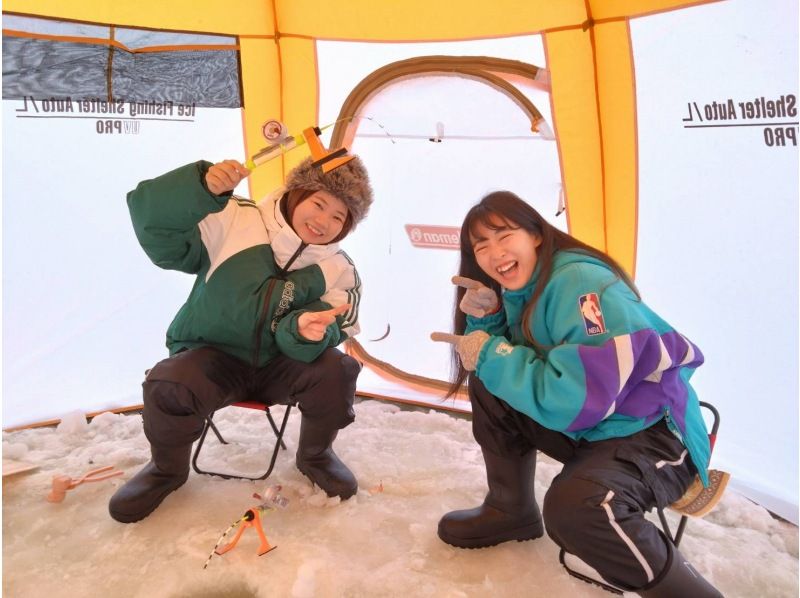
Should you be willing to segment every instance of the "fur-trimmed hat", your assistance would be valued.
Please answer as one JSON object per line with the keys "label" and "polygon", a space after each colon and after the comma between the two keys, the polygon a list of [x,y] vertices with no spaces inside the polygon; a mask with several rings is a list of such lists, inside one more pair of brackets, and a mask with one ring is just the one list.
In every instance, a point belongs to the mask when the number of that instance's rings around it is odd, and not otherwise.
{"label": "fur-trimmed hat", "polygon": [[312,166],[312,158],[307,158],[289,172],[285,186],[287,192],[295,189],[320,190],[328,192],[343,201],[352,215],[354,223],[358,223],[366,216],[373,199],[373,195],[367,172],[362,162],[357,155],[351,160],[325,174],[320,166]]}

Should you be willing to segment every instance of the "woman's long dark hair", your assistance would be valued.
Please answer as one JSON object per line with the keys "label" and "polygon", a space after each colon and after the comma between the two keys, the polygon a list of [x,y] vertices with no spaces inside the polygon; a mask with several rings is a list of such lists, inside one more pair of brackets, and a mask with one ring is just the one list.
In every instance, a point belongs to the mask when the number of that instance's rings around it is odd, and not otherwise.
{"label": "woman's long dark hair", "polygon": [[[557,251],[568,250],[583,253],[605,262],[617,275],[639,298],[639,292],[630,277],[617,262],[606,254],[561,231],[550,224],[535,209],[510,191],[497,191],[487,195],[466,214],[460,233],[460,260],[459,275],[479,281],[496,292],[501,299],[501,286],[482,270],[476,260],[471,240],[475,227],[479,224],[493,230],[498,229],[498,225],[521,229],[541,236],[541,243],[537,250],[537,267],[540,273],[530,299],[523,310],[522,329],[526,339],[534,349],[541,353],[546,348],[535,340],[529,325],[523,324],[529,322],[540,297],[551,277],[554,257]],[[452,396],[461,388],[469,374],[463,367],[457,353],[453,349],[452,360],[453,379],[447,397]],[[466,328],[466,315],[460,310],[459,305],[465,292],[464,288],[456,287],[453,330],[455,334],[462,335]]]}

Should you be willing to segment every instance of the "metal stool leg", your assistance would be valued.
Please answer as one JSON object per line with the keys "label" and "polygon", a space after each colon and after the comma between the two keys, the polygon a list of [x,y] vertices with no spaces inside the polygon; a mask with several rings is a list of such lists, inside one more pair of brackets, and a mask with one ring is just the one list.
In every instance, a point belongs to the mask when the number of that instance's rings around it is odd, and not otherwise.
{"label": "metal stool leg", "polygon": [[281,425],[280,430],[276,429],[275,424],[268,410],[267,411],[268,418],[276,434],[277,439],[268,470],[260,479],[265,479],[270,475],[274,467],[280,447],[286,450],[286,447],[282,440],[288,420],[289,415],[292,407],[291,405],[287,405]]}
{"label": "metal stool leg", "polygon": [[[203,470],[198,465],[198,458],[205,441],[209,428],[213,431],[222,444],[230,444],[223,437],[212,420],[212,415],[209,415],[206,419],[202,434],[198,440],[192,459],[192,467],[197,473],[209,475],[214,475],[228,479],[237,479],[262,480],[267,478],[272,472],[274,468],[280,448],[287,449],[283,439],[289,416],[293,405],[286,405],[286,409],[279,429],[271,414],[269,407],[264,406],[264,410],[271,428],[276,436],[276,442],[274,446],[267,471],[263,474],[257,477],[228,473]],[[241,407],[257,408],[251,404],[242,404]],[[230,406],[237,406],[236,403]]]}
{"label": "metal stool leg", "polygon": [[559,560],[562,566],[563,566],[570,576],[590,584],[597,586],[610,593],[621,596],[623,595],[623,590],[599,580],[583,574],[575,570],[568,566],[565,559],[566,551],[561,547],[559,555]]}
{"label": "metal stool leg", "polygon": [[282,439],[283,435],[283,430],[285,427],[285,423],[292,406],[287,404],[284,418],[284,422],[281,427],[280,431],[278,429],[269,409],[265,410],[266,415],[273,430],[279,440],[280,445],[283,450],[287,450],[286,446]]}
{"label": "metal stool leg", "polygon": [[198,473],[206,473],[197,467],[197,461],[199,454],[208,432],[209,428],[214,432],[221,444],[228,444],[212,421],[213,413],[209,413],[205,418],[203,430],[195,448],[192,458],[192,468]]}

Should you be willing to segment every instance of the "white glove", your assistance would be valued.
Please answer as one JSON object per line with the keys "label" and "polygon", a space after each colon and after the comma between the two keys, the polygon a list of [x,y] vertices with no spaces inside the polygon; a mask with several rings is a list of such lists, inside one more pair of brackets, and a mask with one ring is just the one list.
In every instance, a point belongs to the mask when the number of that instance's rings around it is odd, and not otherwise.
{"label": "white glove", "polygon": [[465,336],[439,332],[434,332],[430,335],[432,340],[438,342],[446,342],[454,345],[463,366],[466,370],[471,371],[475,370],[480,352],[485,342],[490,338],[489,334],[481,330],[476,330]]}
{"label": "white glove", "polygon": [[466,289],[459,306],[462,312],[477,318],[481,318],[496,312],[499,306],[499,301],[496,293],[491,289],[479,282],[465,277],[457,276],[452,277],[452,283]]}

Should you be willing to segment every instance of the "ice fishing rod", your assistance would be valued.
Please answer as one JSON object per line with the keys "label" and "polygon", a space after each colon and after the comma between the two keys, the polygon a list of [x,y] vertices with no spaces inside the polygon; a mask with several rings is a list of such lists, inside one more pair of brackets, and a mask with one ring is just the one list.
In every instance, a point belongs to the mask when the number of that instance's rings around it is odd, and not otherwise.
{"label": "ice fishing rod", "polygon": [[309,141],[309,137],[315,138],[320,147],[319,137],[323,131],[335,125],[338,121],[322,127],[310,127],[304,130],[301,135],[289,134],[288,130],[284,124],[277,120],[268,120],[262,127],[262,133],[270,145],[262,149],[245,162],[245,166],[251,170],[271,160],[307,143],[312,149],[317,145]]}
{"label": "ice fishing rod", "polygon": [[324,131],[342,122],[351,121],[355,119],[364,119],[373,121],[383,130],[394,144],[395,141],[385,128],[372,118],[355,115],[339,119],[322,127],[310,127],[303,130],[301,134],[289,134],[287,127],[282,122],[273,119],[266,122],[262,126],[262,133],[270,145],[260,150],[245,162],[245,166],[251,170],[302,145],[308,144],[315,164],[322,167],[324,172],[328,172],[352,159],[352,156],[347,155],[348,150],[344,147],[328,151],[322,144],[320,137]]}

